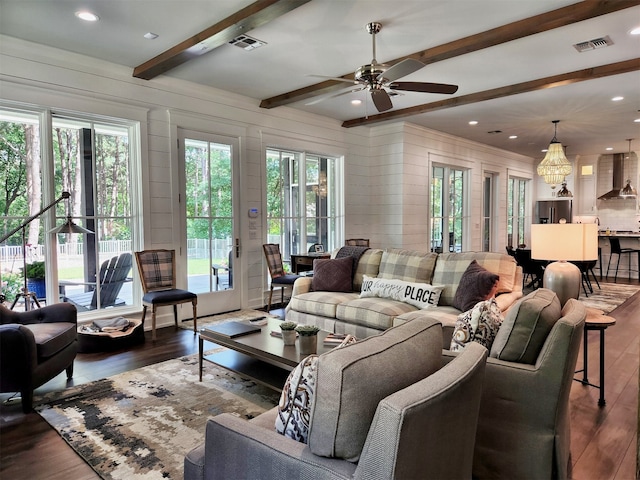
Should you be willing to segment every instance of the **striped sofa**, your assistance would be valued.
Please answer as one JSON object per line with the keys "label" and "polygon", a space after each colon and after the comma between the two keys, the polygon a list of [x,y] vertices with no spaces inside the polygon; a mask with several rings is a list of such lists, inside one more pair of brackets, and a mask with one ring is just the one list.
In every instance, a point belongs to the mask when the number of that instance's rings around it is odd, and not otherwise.
{"label": "striped sofa", "polygon": [[[396,249],[369,249],[360,257],[354,274],[352,292],[312,291],[312,277],[302,277],[295,281],[291,300],[286,308],[286,319],[301,324],[314,324],[327,331],[352,334],[359,338],[377,334],[395,325],[420,318],[435,318],[443,324],[443,346],[448,349],[456,320],[461,312],[451,305],[460,279],[471,262],[475,260],[486,269],[500,276],[496,301],[503,312],[522,296],[522,270],[510,255],[491,252],[435,253]],[[385,298],[371,297],[361,298],[360,293],[364,275],[375,277],[444,286],[437,308],[420,309],[407,303]]]}

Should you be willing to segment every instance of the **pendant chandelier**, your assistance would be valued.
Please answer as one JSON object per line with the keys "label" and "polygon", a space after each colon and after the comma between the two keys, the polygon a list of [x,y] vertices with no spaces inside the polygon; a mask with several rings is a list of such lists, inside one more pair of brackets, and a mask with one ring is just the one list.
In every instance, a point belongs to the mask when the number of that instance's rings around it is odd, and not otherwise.
{"label": "pendant chandelier", "polygon": [[[620,198],[628,199],[632,199],[637,198],[637,191],[631,184],[631,180],[627,179],[626,185],[620,190],[619,195]],[[625,159],[631,160],[631,141],[634,139],[626,139],[629,143],[629,150],[628,155]],[[623,172],[624,170],[624,162],[623,164]]]}
{"label": "pendant chandelier", "polygon": [[560,184],[564,181],[565,177],[571,173],[572,169],[571,165],[565,155],[562,145],[557,139],[557,126],[559,120],[552,121],[555,126],[554,136],[550,144],[547,152],[544,158],[537,167],[537,171],[538,175],[542,176],[547,184],[550,184],[552,189],[555,189],[556,185]]}

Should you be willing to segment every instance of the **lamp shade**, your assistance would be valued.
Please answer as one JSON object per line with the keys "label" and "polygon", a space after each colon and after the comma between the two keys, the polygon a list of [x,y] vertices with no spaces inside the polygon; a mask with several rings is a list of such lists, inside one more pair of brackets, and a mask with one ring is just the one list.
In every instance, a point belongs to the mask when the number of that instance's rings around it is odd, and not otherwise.
{"label": "lamp shade", "polygon": [[531,242],[532,258],[541,260],[560,261],[589,261],[598,259],[598,224],[532,224],[531,229]]}
{"label": "lamp shade", "polygon": [[90,234],[94,232],[78,225],[73,222],[70,216],[68,216],[64,224],[61,225],[50,230],[49,233],[53,233],[57,234],[61,233],[64,234]]}

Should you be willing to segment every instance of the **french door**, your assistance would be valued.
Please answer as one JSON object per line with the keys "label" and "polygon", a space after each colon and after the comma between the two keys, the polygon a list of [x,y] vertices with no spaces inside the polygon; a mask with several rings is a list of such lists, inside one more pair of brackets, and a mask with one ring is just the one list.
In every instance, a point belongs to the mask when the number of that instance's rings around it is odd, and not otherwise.
{"label": "french door", "polygon": [[183,250],[186,249],[188,284],[188,289],[199,295],[198,310],[200,315],[207,315],[241,308],[241,273],[239,222],[237,217],[239,202],[239,143],[236,138],[179,129],[179,142],[181,181],[181,207],[184,218]]}

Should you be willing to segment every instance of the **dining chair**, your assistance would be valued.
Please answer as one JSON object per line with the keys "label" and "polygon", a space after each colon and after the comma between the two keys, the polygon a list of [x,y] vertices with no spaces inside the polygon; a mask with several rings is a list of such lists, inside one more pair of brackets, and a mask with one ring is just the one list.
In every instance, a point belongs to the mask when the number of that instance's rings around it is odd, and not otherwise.
{"label": "dining chair", "polygon": [[[531,250],[527,249],[519,249],[521,248],[515,250],[514,259],[515,257],[516,263],[523,269],[523,288],[533,288],[534,290],[543,286],[544,267],[544,263],[539,261],[533,260],[531,256]],[[527,279],[531,279],[527,285]]]}
{"label": "dining chair", "polygon": [[144,323],[147,307],[152,306],[152,340],[156,341],[156,311],[159,306],[173,306],[174,319],[176,327],[178,325],[177,304],[192,302],[193,313],[194,335],[197,331],[197,294],[188,291],[176,288],[175,255],[175,250],[158,249],[135,252],[136,260],[144,294],[142,299],[143,305],[142,323]]}
{"label": "dining chair", "polygon": [[617,260],[615,277],[614,278],[614,282],[617,282],[617,278],[621,255],[629,255],[629,265],[628,267],[629,277],[631,280],[631,257],[633,253],[637,253],[639,262],[639,270],[640,268],[640,249],[626,248],[621,248],[620,242],[619,238],[613,237],[609,237],[610,249],[610,255],[608,264],[607,268],[606,279],[609,275],[609,270],[611,265],[611,261],[614,254],[618,256]]}
{"label": "dining chair", "polygon": [[370,243],[369,239],[359,238],[355,238],[353,239],[347,239],[345,242],[345,246],[364,246],[368,247],[370,246],[369,242]]}
{"label": "dining chair", "polygon": [[268,268],[271,279],[270,290],[268,304],[266,312],[270,311],[274,286],[275,287],[281,287],[281,304],[284,304],[284,290],[287,288],[292,288],[294,283],[301,276],[294,274],[287,274],[284,270],[279,244],[263,244],[263,249],[267,263]]}

